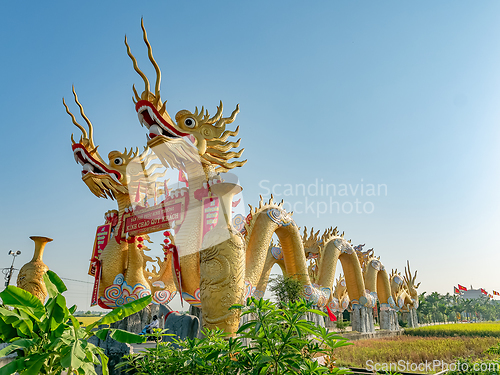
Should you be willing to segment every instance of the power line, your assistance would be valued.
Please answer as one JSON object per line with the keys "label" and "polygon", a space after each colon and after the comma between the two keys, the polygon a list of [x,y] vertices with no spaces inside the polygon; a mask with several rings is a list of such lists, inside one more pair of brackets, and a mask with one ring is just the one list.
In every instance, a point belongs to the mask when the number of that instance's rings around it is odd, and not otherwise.
{"label": "power line", "polygon": [[62,277],[61,278],[61,279],[77,282],[89,284],[95,284],[92,282],[85,281],[73,279]]}

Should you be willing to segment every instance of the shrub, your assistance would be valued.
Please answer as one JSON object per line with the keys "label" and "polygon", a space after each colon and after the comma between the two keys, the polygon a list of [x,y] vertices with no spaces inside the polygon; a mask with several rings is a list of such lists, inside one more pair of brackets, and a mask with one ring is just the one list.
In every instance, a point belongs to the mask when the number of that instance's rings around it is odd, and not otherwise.
{"label": "shrub", "polygon": [[30,293],[14,286],[9,286],[0,293],[4,306],[0,307],[0,340],[11,344],[0,351],[0,357],[14,352],[18,352],[18,357],[0,369],[0,374],[59,374],[65,370],[69,374],[96,374],[94,365],[102,365],[103,374],[108,374],[107,358],[102,349],[88,342],[88,338],[94,335],[104,340],[108,335],[119,342],[137,343],[145,341],[143,337],[122,330],[106,328],[95,330],[96,325],[113,323],[141,310],[151,302],[150,296],[132,302],[112,311],[97,321],[83,328],[73,315],[77,306],[67,308],[65,299],[62,294],[67,288],[58,276],[52,271],[48,271],[44,276],[44,280],[49,296],[45,306],[34,296]]}
{"label": "shrub", "polygon": [[336,323],[336,327],[339,331],[344,332],[346,329],[348,325],[349,327],[350,322],[349,321],[345,321],[337,320]]}
{"label": "shrub", "polygon": [[[248,315],[255,318],[240,327],[236,337],[227,338],[221,330],[205,330],[203,339],[172,340],[181,350],[174,349],[171,343],[158,343],[156,348],[148,349],[144,352],[126,356],[126,361],[121,366],[129,366],[131,371],[136,371],[143,374],[186,374],[209,375],[230,374],[234,375],[257,374],[348,374],[348,370],[340,369],[334,365],[334,352],[336,348],[348,345],[347,340],[327,331],[322,327],[316,327],[313,323],[303,319],[306,313],[311,312],[325,314],[311,308],[312,304],[303,300],[285,303],[282,309],[268,300],[248,298],[246,306],[236,305],[231,308],[243,309],[242,315]],[[319,355],[324,355],[326,366],[321,365],[313,359]],[[165,334],[159,330],[154,333],[157,338]],[[250,342],[246,348],[242,343],[244,339]]]}
{"label": "shrub", "polygon": [[301,282],[293,277],[279,275],[270,281],[270,291],[274,293],[280,307],[284,307],[287,303],[296,301],[300,300],[303,294],[303,286]]}

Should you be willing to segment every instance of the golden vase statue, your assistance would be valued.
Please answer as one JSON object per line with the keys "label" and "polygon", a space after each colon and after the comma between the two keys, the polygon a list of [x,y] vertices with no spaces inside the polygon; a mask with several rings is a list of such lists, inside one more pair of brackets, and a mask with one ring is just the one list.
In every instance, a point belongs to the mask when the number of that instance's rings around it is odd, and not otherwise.
{"label": "golden vase statue", "polygon": [[47,295],[47,291],[43,279],[43,275],[48,271],[49,267],[42,260],[44,249],[47,243],[52,241],[52,238],[37,236],[32,236],[30,237],[35,243],[35,247],[33,259],[24,265],[19,272],[17,282],[17,286],[29,292],[38,298],[43,303]]}

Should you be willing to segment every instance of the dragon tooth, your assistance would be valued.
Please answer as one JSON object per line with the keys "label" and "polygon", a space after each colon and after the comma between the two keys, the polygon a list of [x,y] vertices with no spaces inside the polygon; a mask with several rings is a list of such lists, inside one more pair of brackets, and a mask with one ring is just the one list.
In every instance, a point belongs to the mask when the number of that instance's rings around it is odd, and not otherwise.
{"label": "dragon tooth", "polygon": [[93,165],[89,163],[85,163],[83,166],[83,170],[88,172],[92,172],[94,171],[94,167]]}
{"label": "dragon tooth", "polygon": [[149,132],[154,134],[157,135],[162,135],[162,131],[160,127],[159,126],[155,124],[156,125],[151,125],[149,128]]}

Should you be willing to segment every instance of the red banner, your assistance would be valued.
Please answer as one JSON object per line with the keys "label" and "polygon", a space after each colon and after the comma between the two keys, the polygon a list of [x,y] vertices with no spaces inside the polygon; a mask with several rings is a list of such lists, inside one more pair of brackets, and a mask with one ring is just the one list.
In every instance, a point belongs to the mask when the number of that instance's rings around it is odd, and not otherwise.
{"label": "red banner", "polygon": [[174,244],[172,248],[173,261],[174,269],[177,282],[178,283],[179,293],[181,301],[181,305],[183,308],[182,282],[181,271],[179,257],[178,251],[176,246]]}
{"label": "red banner", "polygon": [[467,291],[467,288],[459,284],[458,285],[458,289],[462,291]]}
{"label": "red banner", "polygon": [[93,262],[95,265],[95,278],[92,296],[91,302],[90,306],[94,306],[98,304],[98,295],[100,280],[101,267],[101,263],[99,260],[95,260],[97,261]]}
{"label": "red banner", "polygon": [[137,209],[131,214],[125,216],[125,224],[123,229],[123,233],[128,233],[129,236],[133,236],[155,232],[172,228],[171,227],[171,222],[176,221],[176,225],[181,224],[184,219],[186,207],[185,208],[186,199],[182,198],[180,199],[176,199],[169,202],[163,202],[160,204],[152,207],[141,209]]}
{"label": "red banner", "polygon": [[203,200],[203,237],[209,231],[217,224],[219,212],[219,201],[217,197],[204,197]]}
{"label": "red banner", "polygon": [[454,287],[454,293],[456,294],[460,294],[460,292],[458,288]]}
{"label": "red banner", "polygon": [[91,277],[96,275],[96,262],[99,258],[102,251],[106,246],[109,240],[111,232],[111,224],[105,224],[97,227],[96,236],[93,249],[92,256],[90,260],[91,261],[88,273]]}

